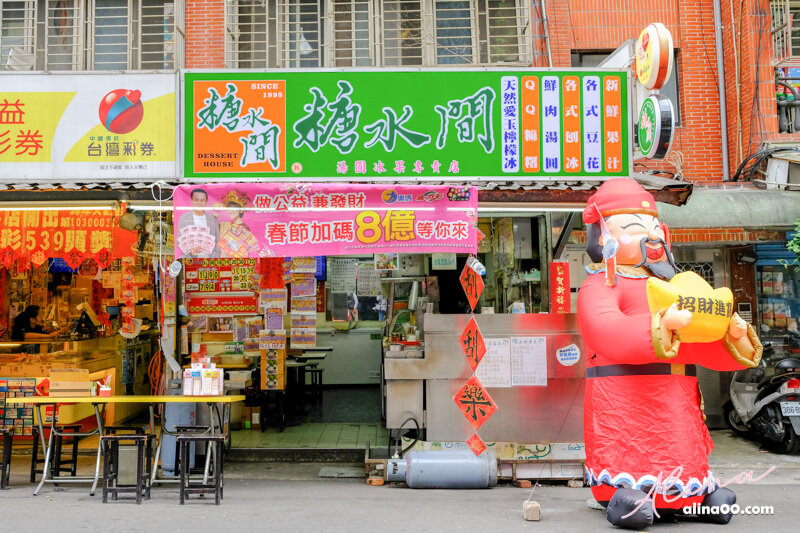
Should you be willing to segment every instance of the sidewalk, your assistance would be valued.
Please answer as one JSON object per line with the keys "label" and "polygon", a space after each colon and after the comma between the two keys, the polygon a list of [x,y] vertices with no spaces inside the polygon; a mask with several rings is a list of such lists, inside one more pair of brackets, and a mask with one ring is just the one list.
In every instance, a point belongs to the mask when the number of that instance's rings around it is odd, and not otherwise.
{"label": "sidewalk", "polygon": [[[151,500],[138,506],[129,499],[102,505],[100,495],[88,496],[88,485],[46,486],[38,497],[32,497],[33,486],[27,483],[30,456],[14,456],[11,489],[0,494],[3,526],[31,528],[57,532],[82,529],[141,533],[148,526],[168,529],[170,533],[206,531],[287,531],[306,530],[324,532],[383,531],[551,531],[556,532],[613,531],[603,512],[588,509],[585,501],[592,496],[588,488],[572,489],[559,485],[537,487],[532,498],[541,504],[543,517],[541,522],[526,522],[522,516],[523,503],[532,492],[505,484],[489,490],[460,491],[452,490],[415,490],[397,486],[370,487],[361,479],[334,479],[317,477],[321,466],[364,466],[359,464],[305,463],[227,463],[225,469],[225,499],[220,507],[201,499],[192,499],[183,507],[179,506],[177,488],[169,485],[155,487]],[[757,528],[784,531],[794,530],[800,521],[800,457],[759,452],[756,444],[731,435],[729,431],[716,431],[712,433],[717,446],[711,460],[714,473],[724,481],[751,469],[755,478],[774,465],[777,469],[756,484],[732,485],[741,505],[773,505],[774,516],[736,516],[728,526],[714,526],[688,518],[677,524],[655,524],[649,531],[681,531],[750,532]],[[93,470],[92,458],[81,457],[81,473]]]}

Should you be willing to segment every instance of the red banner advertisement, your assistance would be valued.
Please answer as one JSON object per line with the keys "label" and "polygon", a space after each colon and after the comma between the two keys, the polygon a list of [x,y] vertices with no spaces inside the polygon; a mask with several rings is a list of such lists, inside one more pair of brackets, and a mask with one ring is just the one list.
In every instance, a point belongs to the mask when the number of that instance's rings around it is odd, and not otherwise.
{"label": "red banner advertisement", "polygon": [[194,295],[187,298],[186,305],[189,314],[237,315],[250,314],[254,314],[258,313],[258,298],[254,295]]}
{"label": "red banner advertisement", "polygon": [[0,211],[0,256],[12,258],[29,258],[39,265],[46,258],[63,258],[71,265],[79,263],[86,258],[93,258],[104,263],[107,258],[102,257],[110,252],[115,257],[132,256],[131,245],[135,244],[137,233],[123,230],[117,226],[117,216],[114,210],[47,210],[11,211]]}
{"label": "red banner advertisement", "polygon": [[563,314],[571,313],[570,279],[569,272],[569,262],[552,262],[550,265],[550,296],[552,313]]}

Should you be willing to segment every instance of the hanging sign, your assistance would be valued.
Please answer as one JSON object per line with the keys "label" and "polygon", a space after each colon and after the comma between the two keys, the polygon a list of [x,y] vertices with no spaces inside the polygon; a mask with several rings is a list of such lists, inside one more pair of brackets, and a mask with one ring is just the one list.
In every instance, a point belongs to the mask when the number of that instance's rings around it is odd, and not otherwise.
{"label": "hanging sign", "polygon": [[248,314],[256,314],[259,312],[258,305],[258,298],[254,295],[197,295],[189,296],[186,300],[186,307],[189,314],[239,315]]}
{"label": "hanging sign", "polygon": [[431,260],[431,270],[457,270],[457,261],[456,254],[452,253],[433,253]]}
{"label": "hanging sign", "polygon": [[410,181],[428,177],[442,181],[489,180],[519,176],[622,176],[630,174],[631,148],[627,134],[628,85],[626,72],[525,69],[368,71],[358,72],[290,69],[279,73],[228,71],[183,73],[183,103],[186,135],[183,177],[194,179],[225,178],[250,178],[301,181]]}
{"label": "hanging sign", "polygon": [[674,115],[674,110],[671,100],[665,96],[654,94],[645,99],[641,107],[638,118],[637,135],[638,146],[641,153],[644,157],[657,160],[662,159],[668,154],[671,148],[674,129],[673,125]]}
{"label": "hanging sign", "polygon": [[460,338],[460,342],[472,370],[475,371],[486,352],[486,348],[484,340],[476,321],[473,315]]}
{"label": "hanging sign", "polygon": [[130,245],[136,240],[136,233],[117,228],[117,217],[114,210],[70,210],[16,211],[10,210],[0,213],[0,253],[8,253],[12,258],[27,257],[34,258],[37,262],[43,258],[64,258],[74,269],[86,258],[92,257],[101,262],[101,255],[109,250],[120,250],[115,255],[119,256],[130,253]]}
{"label": "hanging sign", "polygon": [[[409,253],[450,252],[474,253],[477,247],[477,192],[470,186],[470,199],[448,199],[448,186],[395,185],[391,188],[382,185],[310,184],[299,187],[282,184],[247,183],[237,184],[222,184],[197,186],[179,185],[174,194],[176,257],[229,257],[244,258],[322,255],[345,255],[369,252],[375,254],[401,251]],[[197,245],[203,240],[212,239],[209,246]],[[203,234],[200,241],[194,236]]]}
{"label": "hanging sign", "polygon": [[473,376],[461,387],[454,397],[455,402],[468,421],[476,430],[480,428],[483,423],[497,411],[497,406],[486,390],[477,378]]}
{"label": "hanging sign", "polygon": [[570,280],[569,273],[569,262],[550,262],[550,293],[551,309],[553,313],[560,314],[567,314],[571,312]]}
{"label": "hanging sign", "polygon": [[246,291],[251,290],[252,276],[255,272],[257,259],[185,259],[185,292],[217,292]]}
{"label": "hanging sign", "polygon": [[468,265],[465,266],[460,277],[460,281],[469,302],[470,308],[474,310],[477,303],[484,289],[484,283],[482,277],[475,272],[475,270]]}
{"label": "hanging sign", "polygon": [[176,171],[176,77],[174,73],[116,73],[86,72],[77,74],[52,72],[42,75],[3,73],[3,81],[0,87],[0,181],[16,183],[39,180],[55,183],[92,177],[97,183],[112,181],[174,179]]}
{"label": "hanging sign", "polygon": [[662,88],[668,80],[673,69],[674,47],[671,34],[662,23],[653,23],[646,27],[641,33],[636,43],[634,73],[639,80],[648,90],[657,90]]}

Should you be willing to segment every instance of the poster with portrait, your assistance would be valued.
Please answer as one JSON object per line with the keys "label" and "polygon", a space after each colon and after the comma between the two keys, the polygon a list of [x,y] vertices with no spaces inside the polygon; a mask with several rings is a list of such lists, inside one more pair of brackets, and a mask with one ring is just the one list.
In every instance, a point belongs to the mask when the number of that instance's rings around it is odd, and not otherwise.
{"label": "poster with portrait", "polygon": [[375,270],[395,270],[399,269],[399,253],[386,253],[384,254],[375,254]]}

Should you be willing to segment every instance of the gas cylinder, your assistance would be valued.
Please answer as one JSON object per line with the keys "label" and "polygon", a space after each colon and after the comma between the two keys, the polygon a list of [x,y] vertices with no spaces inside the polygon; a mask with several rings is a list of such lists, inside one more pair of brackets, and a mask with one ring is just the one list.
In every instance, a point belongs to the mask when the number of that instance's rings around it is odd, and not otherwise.
{"label": "gas cylinder", "polygon": [[454,451],[410,451],[403,459],[392,459],[388,460],[387,481],[403,481],[411,488],[472,489],[495,487],[497,483],[497,462],[494,453],[485,453],[477,457],[469,450],[456,450]]}

